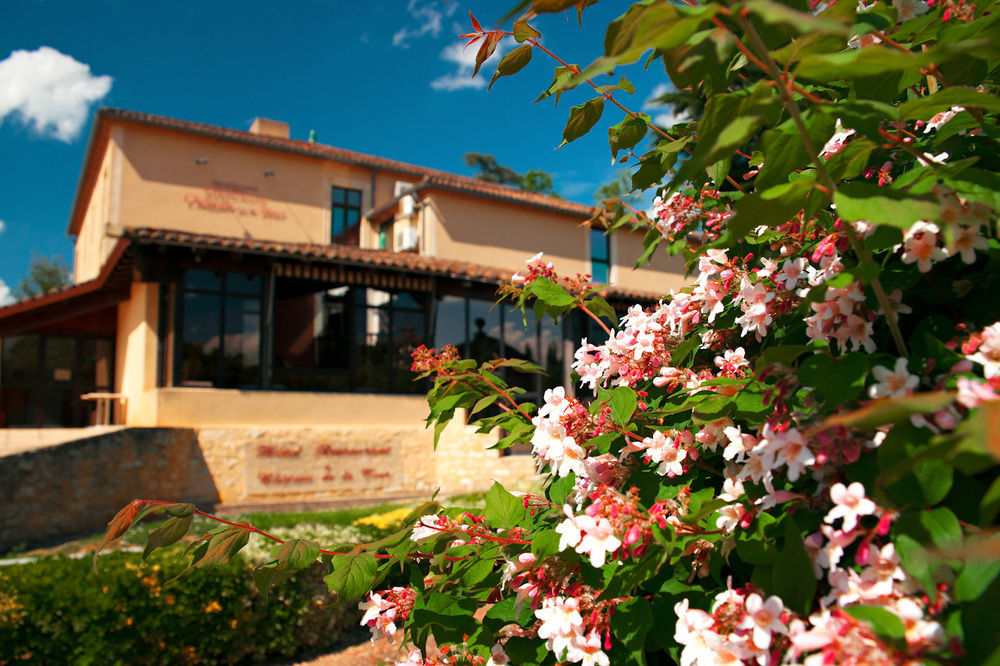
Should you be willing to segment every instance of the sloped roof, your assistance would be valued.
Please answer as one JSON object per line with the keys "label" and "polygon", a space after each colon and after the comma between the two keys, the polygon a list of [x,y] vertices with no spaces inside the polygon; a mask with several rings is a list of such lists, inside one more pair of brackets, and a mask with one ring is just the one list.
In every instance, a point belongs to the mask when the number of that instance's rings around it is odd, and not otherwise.
{"label": "sloped roof", "polygon": [[100,158],[108,141],[110,126],[114,121],[148,126],[229,141],[234,143],[382,170],[420,178],[430,178],[431,183],[441,188],[476,196],[544,209],[585,220],[590,216],[594,207],[560,199],[556,197],[483,181],[468,177],[317,143],[250,133],[245,131],[115,108],[101,108],[96,114],[68,225],[68,234],[77,235],[100,167]]}
{"label": "sloped roof", "polygon": [[[363,268],[396,270],[423,275],[481,282],[498,285],[511,277],[511,269],[423,256],[414,253],[364,249],[349,245],[300,243],[220,236],[162,229],[141,228],[127,230],[124,236],[133,243],[188,247],[195,249],[237,252],[311,262],[319,262]],[[611,285],[602,292],[606,297],[621,300],[655,301],[663,295],[656,293],[622,289]]]}

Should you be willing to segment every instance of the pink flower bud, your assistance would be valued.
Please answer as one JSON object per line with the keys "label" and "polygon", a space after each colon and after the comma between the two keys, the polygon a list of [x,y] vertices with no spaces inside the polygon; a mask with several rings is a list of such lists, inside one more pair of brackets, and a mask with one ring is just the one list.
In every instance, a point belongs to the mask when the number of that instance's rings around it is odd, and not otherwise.
{"label": "pink flower bud", "polygon": [[625,545],[631,547],[640,541],[642,533],[638,523],[632,525],[626,534],[624,541]]}

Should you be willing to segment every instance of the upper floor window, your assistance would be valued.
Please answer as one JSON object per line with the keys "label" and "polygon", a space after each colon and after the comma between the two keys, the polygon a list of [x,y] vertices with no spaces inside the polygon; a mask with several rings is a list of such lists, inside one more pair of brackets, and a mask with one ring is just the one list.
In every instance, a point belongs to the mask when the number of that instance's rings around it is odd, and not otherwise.
{"label": "upper floor window", "polygon": [[606,235],[602,229],[590,229],[590,252],[592,281],[595,283],[608,283],[610,275],[610,236]]}
{"label": "upper floor window", "polygon": [[333,186],[331,198],[331,243],[359,245],[359,231],[361,215],[361,191]]}

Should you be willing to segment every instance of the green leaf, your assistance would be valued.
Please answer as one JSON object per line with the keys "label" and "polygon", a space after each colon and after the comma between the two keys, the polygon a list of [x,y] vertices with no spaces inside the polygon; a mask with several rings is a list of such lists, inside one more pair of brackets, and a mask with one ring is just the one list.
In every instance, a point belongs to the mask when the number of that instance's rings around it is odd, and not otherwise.
{"label": "green leaf", "polygon": [[851,49],[837,53],[817,54],[807,56],[801,61],[795,71],[795,79],[809,79],[821,82],[852,79],[882,74],[893,71],[912,71],[933,63],[940,64],[949,60],[970,54],[989,46],[986,40],[959,43],[940,43],[924,51],[907,53],[893,50],[883,46],[860,49]]}
{"label": "green leaf", "polygon": [[934,195],[917,195],[865,182],[852,182],[841,185],[834,198],[838,214],[845,219],[851,221],[863,220],[878,224],[907,229],[918,220],[937,220],[940,215],[940,205]]}
{"label": "green leaf", "polygon": [[1000,175],[995,172],[981,169],[969,168],[958,174],[948,175],[943,178],[943,182],[954,189],[961,196],[969,200],[982,202],[994,208],[1000,208]]}
{"label": "green leaf", "polygon": [[870,155],[877,147],[875,143],[867,139],[857,139],[847,144],[842,150],[828,160],[826,166],[828,172],[835,182],[856,177],[867,167]]}
{"label": "green leaf", "polygon": [[337,604],[349,602],[357,599],[370,591],[375,579],[377,564],[374,555],[366,553],[356,555],[348,554],[335,556],[332,561],[333,571],[323,578],[331,590],[337,594]]}
{"label": "green leaf", "polygon": [[890,611],[878,606],[868,606],[857,605],[845,607],[844,610],[853,617],[871,625],[876,634],[884,639],[893,640],[903,639],[906,633],[904,624],[900,618]]}
{"label": "green leaf", "polygon": [[954,86],[940,90],[936,93],[908,101],[897,106],[897,120],[901,121],[916,120],[927,120],[937,113],[947,110],[954,106],[978,108],[995,113],[1000,111],[1000,99],[996,95],[980,92],[972,88]]}
{"label": "green leaf", "polygon": [[764,350],[757,358],[754,366],[758,375],[765,369],[772,365],[778,364],[783,365],[788,365],[801,356],[813,350],[812,346],[804,345],[778,345]]}
{"label": "green leaf", "polygon": [[589,132],[592,127],[600,120],[604,107],[604,97],[596,97],[582,104],[571,108],[569,119],[563,133],[563,140],[559,147],[573,141]]}
{"label": "green leaf", "polygon": [[800,530],[794,519],[789,514],[784,521],[784,546],[775,560],[772,581],[772,591],[783,599],[786,605],[804,617],[810,613],[817,585],[810,558],[806,552]]}
{"label": "green leaf", "polygon": [[893,540],[894,545],[903,567],[924,589],[933,599],[936,595],[931,560],[925,549],[913,538],[905,534],[896,534]]}
{"label": "green leaf", "polygon": [[621,122],[609,128],[609,142],[613,158],[617,160],[617,155],[620,150],[630,150],[646,136],[651,118],[646,114],[638,114],[638,117],[629,115],[625,116]]}
{"label": "green leaf", "polygon": [[641,597],[636,597],[628,600],[618,605],[611,617],[611,628],[615,636],[632,658],[634,662],[640,666],[645,666],[645,644],[646,636],[654,626],[652,610],[649,601]]}
{"label": "green leaf", "polygon": [[717,162],[709,166],[706,171],[712,182],[718,187],[722,187],[729,173],[731,164],[731,156],[725,156]]}
{"label": "green leaf", "polygon": [[488,91],[497,79],[503,76],[513,75],[522,69],[530,62],[532,55],[532,46],[528,43],[517,47],[505,55],[498,64],[496,71],[488,86]]}
{"label": "green leaf", "polygon": [[747,0],[744,5],[750,12],[761,19],[766,23],[777,25],[786,25],[803,34],[815,33],[835,35],[849,37],[851,32],[849,27],[840,22],[830,19],[826,13],[815,15],[809,12],[797,11],[790,6],[769,0]]}
{"label": "green leaf", "polygon": [[195,506],[189,503],[174,503],[162,507],[164,512],[171,516],[183,518],[184,517],[193,516]]}
{"label": "green leaf", "polygon": [[836,358],[821,353],[813,355],[800,363],[797,377],[806,385],[813,387],[821,394],[828,405],[833,407],[849,403],[862,392],[869,369],[867,354],[855,352]]}
{"label": "green leaf", "polygon": [[547,496],[553,503],[560,506],[564,504],[569,494],[574,489],[576,477],[574,473],[571,473],[565,477],[558,477],[553,480],[548,489]]}
{"label": "green leaf", "polygon": [[1000,574],[1000,559],[976,559],[968,561],[956,580],[954,589],[955,597],[959,602],[969,602],[978,599]]}
{"label": "green leaf", "polygon": [[514,38],[519,44],[529,39],[536,39],[541,37],[541,33],[528,24],[525,18],[522,17],[514,22],[513,27]]}
{"label": "green leaf", "polygon": [[320,550],[319,545],[311,541],[300,539],[290,539],[280,546],[277,553],[277,558],[282,568],[297,570],[305,568],[317,560]]}
{"label": "green leaf", "polygon": [[499,483],[495,482],[486,495],[486,503],[485,516],[488,523],[493,527],[503,528],[508,530],[520,524],[524,519],[526,512],[522,500],[514,496],[506,490]]}
{"label": "green leaf", "polygon": [[611,416],[615,423],[621,426],[626,426],[637,408],[638,396],[634,390],[626,386],[619,386],[612,390],[610,400]]}
{"label": "green leaf", "polygon": [[255,585],[265,601],[268,597],[269,590],[272,586],[280,584],[293,576],[294,572],[290,570],[281,568],[271,565],[264,565],[254,569],[252,574]]}
{"label": "green leaf", "polygon": [[151,552],[158,548],[168,546],[176,542],[188,532],[192,522],[192,514],[188,513],[185,517],[171,517],[149,535],[142,557],[145,561]]}
{"label": "green leaf", "polygon": [[224,564],[230,561],[236,554],[248,542],[249,534],[249,525],[245,527],[239,527],[235,526],[224,529],[212,535],[207,544],[204,553],[196,559],[193,566],[213,565]]}
{"label": "green leaf", "polygon": [[558,308],[568,307],[574,305],[576,301],[574,297],[562,287],[556,284],[547,278],[543,277],[539,277],[528,285],[526,291],[533,296],[547,305]]}
{"label": "green leaf", "polygon": [[725,232],[721,238],[708,247],[729,247],[742,238],[757,226],[777,226],[783,224],[799,213],[805,206],[814,182],[806,178],[749,194],[735,202],[734,207],[736,214],[728,221]]}
{"label": "green leaf", "polygon": [[551,555],[555,555],[559,552],[558,547],[561,537],[555,530],[551,529],[537,531],[532,535],[531,542],[531,552],[540,560]]}
{"label": "green leaf", "polygon": [[951,510],[945,507],[939,507],[929,511],[921,512],[920,517],[920,523],[926,530],[935,546],[941,549],[955,548],[962,544],[962,530],[957,518]]}

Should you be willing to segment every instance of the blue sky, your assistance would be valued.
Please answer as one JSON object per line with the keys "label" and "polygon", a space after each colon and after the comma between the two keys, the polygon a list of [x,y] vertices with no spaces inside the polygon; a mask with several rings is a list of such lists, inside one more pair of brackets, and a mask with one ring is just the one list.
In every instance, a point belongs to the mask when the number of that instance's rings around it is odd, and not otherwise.
{"label": "blue sky", "polygon": [[[474,46],[463,54],[457,34],[468,32],[470,8],[485,27],[494,24],[514,1],[400,0],[350,3],[326,0],[275,2],[87,0],[3,0],[0,4],[0,241],[0,300],[26,273],[32,251],[72,259],[72,242],[65,231],[94,109],[111,106],[243,129],[258,115],[290,122],[292,138],[305,139],[313,128],[323,143],[472,176],[461,157],[468,150],[494,154],[499,162],[522,172],[535,167],[553,173],[557,188],[569,199],[591,204],[593,190],[614,176],[605,129],[622,118],[611,106],[592,134],[556,151],[570,107],[589,99],[585,90],[570,91],[555,108],[552,99],[532,103],[551,81],[554,63],[539,51],[521,74],[499,80],[490,93],[484,88],[494,68],[488,64],[475,83],[470,78]],[[601,54],[604,27],[629,4],[607,0],[585,11],[582,29],[574,11],[535,19],[544,44],[569,62],[585,65]],[[621,100],[638,111],[666,79],[662,70],[645,71],[636,66],[627,72],[638,92]]]}

